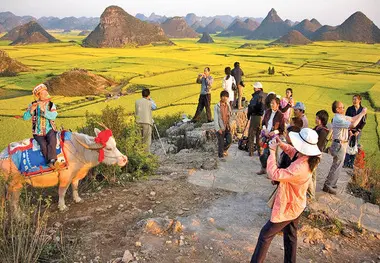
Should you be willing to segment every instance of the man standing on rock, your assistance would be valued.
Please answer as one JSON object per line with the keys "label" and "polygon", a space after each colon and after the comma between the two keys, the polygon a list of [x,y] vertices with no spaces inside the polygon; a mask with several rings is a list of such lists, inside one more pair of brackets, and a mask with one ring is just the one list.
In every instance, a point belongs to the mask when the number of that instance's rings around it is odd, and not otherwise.
{"label": "man standing on rock", "polygon": [[248,134],[249,138],[248,142],[249,146],[249,156],[253,156],[256,149],[260,157],[260,150],[259,141],[261,129],[261,123],[263,114],[264,116],[265,106],[265,95],[263,92],[263,87],[260,82],[256,82],[253,84],[254,92],[252,98],[248,107],[247,119],[250,121]]}
{"label": "man standing on rock", "polygon": [[344,106],[342,102],[338,101],[334,101],[332,105],[332,110],[335,115],[334,116],[332,122],[332,143],[330,147],[330,153],[333,157],[333,162],[328,175],[324,184],[323,191],[332,194],[336,195],[337,182],[339,178],[340,171],[343,164],[348,144],[349,130],[357,126],[361,120],[366,114],[368,108],[363,108],[361,112],[357,115],[353,117],[345,116],[344,113]]}
{"label": "man standing on rock", "polygon": [[211,102],[211,90],[213,82],[213,78],[210,74],[210,69],[211,68],[207,67],[204,69],[204,73],[200,73],[196,79],[196,83],[201,84],[201,90],[199,98],[199,100],[196,112],[191,122],[195,122],[199,121],[203,108],[207,108],[206,109],[207,118],[208,122],[212,122],[211,110],[210,106]]}
{"label": "man standing on rock", "polygon": [[135,102],[135,113],[136,123],[140,126],[141,130],[142,138],[143,143],[147,146],[147,151],[150,152],[151,139],[152,135],[152,127],[153,123],[152,114],[152,110],[158,109],[155,103],[150,97],[150,90],[148,89],[143,89],[142,92],[142,97],[144,97],[140,99]]}
{"label": "man standing on rock", "polygon": [[[228,150],[230,146],[232,141],[232,137],[231,133],[230,124],[231,108],[229,102],[228,104],[229,94],[227,91],[223,90],[220,94],[220,102],[215,105],[214,110],[214,116],[215,120],[214,123],[217,137],[218,141],[218,158],[222,158],[228,155]],[[224,161],[224,159],[220,159]]]}
{"label": "man standing on rock", "polygon": [[238,92],[237,97],[235,94],[235,99],[237,98],[238,103],[237,107],[238,109],[242,109],[242,98],[244,85],[242,81],[242,77],[245,75],[240,67],[240,63],[239,62],[235,62],[234,64],[234,68],[231,73],[231,74],[235,79],[238,90],[237,90]]}

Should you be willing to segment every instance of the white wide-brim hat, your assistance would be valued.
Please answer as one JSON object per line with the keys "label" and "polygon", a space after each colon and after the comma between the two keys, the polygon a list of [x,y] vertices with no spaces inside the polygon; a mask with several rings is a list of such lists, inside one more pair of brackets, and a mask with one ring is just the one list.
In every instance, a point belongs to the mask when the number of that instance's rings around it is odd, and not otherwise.
{"label": "white wide-brim hat", "polygon": [[299,152],[307,156],[316,156],[321,155],[321,151],[319,149],[317,145],[318,141],[318,134],[313,130],[309,128],[303,128],[299,133],[295,132],[290,132],[289,135],[290,138],[294,148]]}

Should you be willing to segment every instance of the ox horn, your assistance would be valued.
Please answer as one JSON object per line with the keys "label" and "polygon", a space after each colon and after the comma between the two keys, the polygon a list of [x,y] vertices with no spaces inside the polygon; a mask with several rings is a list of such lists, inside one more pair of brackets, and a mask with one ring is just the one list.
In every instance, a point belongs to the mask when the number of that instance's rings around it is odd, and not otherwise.
{"label": "ox horn", "polygon": [[100,126],[107,130],[108,129],[110,129],[106,126],[105,125],[105,124],[100,122],[97,122]]}
{"label": "ox horn", "polygon": [[79,144],[85,148],[91,150],[99,150],[103,148],[104,148],[103,145],[97,143],[91,144],[93,145],[88,145],[80,140],[80,139],[77,138],[77,136],[74,136],[74,137]]}

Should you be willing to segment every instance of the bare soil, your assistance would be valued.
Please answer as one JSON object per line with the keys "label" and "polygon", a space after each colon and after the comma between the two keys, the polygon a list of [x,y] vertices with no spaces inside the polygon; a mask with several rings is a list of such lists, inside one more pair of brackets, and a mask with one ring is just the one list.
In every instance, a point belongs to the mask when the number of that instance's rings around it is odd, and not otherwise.
{"label": "bare soil", "polygon": [[[174,219],[178,217],[185,217],[196,214],[199,210],[208,208],[218,199],[233,195],[233,192],[196,186],[187,182],[188,170],[179,170],[173,173],[174,167],[170,167],[170,174],[162,174],[154,178],[131,183],[124,187],[115,187],[104,189],[95,193],[84,193],[85,204],[71,204],[68,212],[61,214],[56,211],[51,219],[51,226],[57,222],[63,224],[64,237],[71,240],[76,240],[77,245],[73,249],[74,257],[77,262],[110,262],[123,256],[125,250],[129,250],[134,255],[136,262],[248,262],[255,245],[242,252],[240,247],[224,247],[223,243],[215,244],[214,240],[199,238],[198,234],[187,231],[185,225],[182,232],[178,233],[163,232],[157,235],[147,233],[138,224],[141,220],[155,217]],[[309,262],[367,262],[380,262],[380,235],[358,232],[351,228],[347,227],[347,237],[339,233],[333,233],[328,225],[320,229],[324,232],[324,240],[315,244],[303,242],[303,237],[299,235],[299,244],[298,257],[309,258]],[[283,252],[270,251],[267,258],[268,262],[282,262]],[[307,225],[315,225],[314,221],[303,217],[300,226]],[[236,251],[233,255],[224,251]]]}

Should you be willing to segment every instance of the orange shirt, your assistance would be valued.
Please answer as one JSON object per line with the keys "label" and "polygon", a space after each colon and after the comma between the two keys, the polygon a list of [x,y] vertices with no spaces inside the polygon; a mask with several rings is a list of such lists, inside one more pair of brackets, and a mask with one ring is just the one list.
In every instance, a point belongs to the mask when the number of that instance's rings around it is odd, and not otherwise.
{"label": "orange shirt", "polygon": [[226,128],[226,130],[229,130],[229,120],[230,116],[229,113],[229,109],[227,103],[220,103],[220,109],[221,117],[223,121],[224,125]]}
{"label": "orange shirt", "polygon": [[[308,160],[308,156],[299,156],[287,169],[281,169],[277,167],[277,163],[275,157],[276,156],[275,152],[271,150],[271,154],[269,156],[267,166],[267,172],[271,180],[280,182],[275,199],[271,215],[271,222],[276,223],[292,220],[298,218],[306,206],[306,194],[308,186],[312,176],[307,160]],[[281,146],[282,150],[292,159],[297,151],[295,148],[287,144],[282,143]]]}

